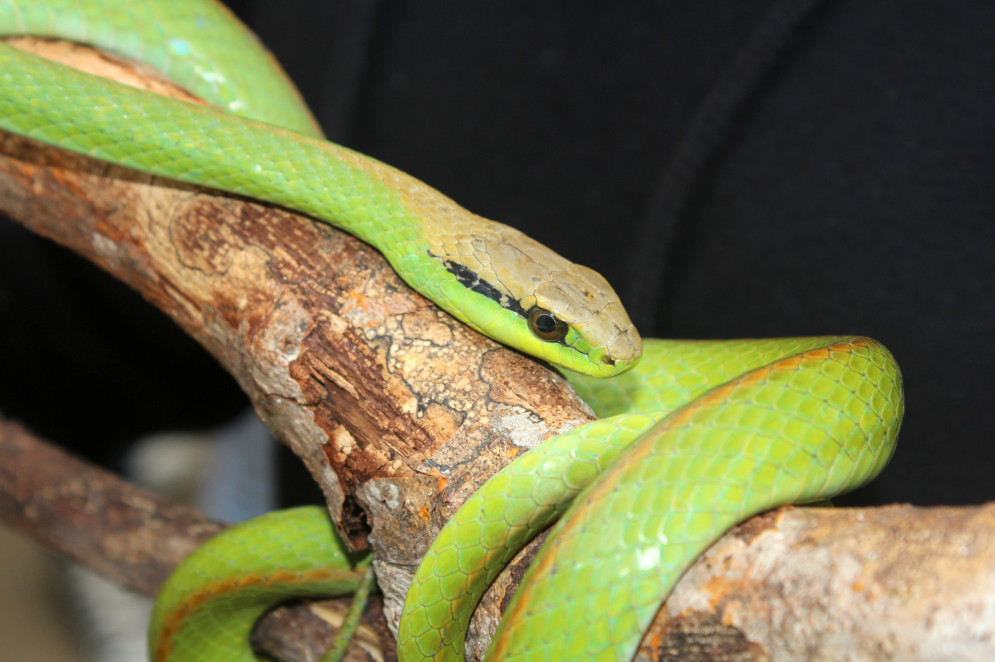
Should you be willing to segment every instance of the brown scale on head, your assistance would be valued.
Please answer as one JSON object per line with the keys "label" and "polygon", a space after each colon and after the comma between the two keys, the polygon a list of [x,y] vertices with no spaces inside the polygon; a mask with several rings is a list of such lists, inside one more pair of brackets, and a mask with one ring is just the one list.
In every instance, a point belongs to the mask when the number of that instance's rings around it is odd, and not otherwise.
{"label": "brown scale on head", "polygon": [[[634,364],[641,352],[641,340],[613,289],[600,274],[584,266],[572,263],[538,242],[510,227],[480,218],[480,223],[463,224],[458,241],[437,243],[433,250],[444,251],[446,261],[463,269],[467,282],[477,280],[477,290],[493,289],[489,296],[528,321],[532,332],[541,340],[554,343],[563,340],[569,327],[573,329],[594,349],[590,359],[603,365],[605,374],[619,371]],[[617,363],[620,370],[610,370]]]}

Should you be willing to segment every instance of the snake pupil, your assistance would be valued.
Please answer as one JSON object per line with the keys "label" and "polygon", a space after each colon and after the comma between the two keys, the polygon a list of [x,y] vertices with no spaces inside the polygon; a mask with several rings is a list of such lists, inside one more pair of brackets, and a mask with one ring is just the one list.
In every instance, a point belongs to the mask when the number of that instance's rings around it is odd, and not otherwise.
{"label": "snake pupil", "polygon": [[556,318],[556,316],[549,311],[534,305],[528,312],[528,321],[531,331],[539,338],[543,340],[552,342],[562,340],[566,335],[568,328],[566,324]]}
{"label": "snake pupil", "polygon": [[536,324],[538,330],[544,334],[552,333],[555,329],[556,321],[554,317],[550,315],[541,315],[537,317]]}

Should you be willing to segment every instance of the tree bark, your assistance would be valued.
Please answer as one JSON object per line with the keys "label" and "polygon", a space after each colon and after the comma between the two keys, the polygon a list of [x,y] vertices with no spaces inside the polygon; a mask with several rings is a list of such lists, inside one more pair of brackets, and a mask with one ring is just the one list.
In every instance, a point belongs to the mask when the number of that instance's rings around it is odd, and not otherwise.
{"label": "tree bark", "polygon": [[732,530],[704,554],[682,578],[645,637],[637,659],[697,661],[812,660],[995,660],[995,503],[982,506],[920,508],[904,505],[862,509],[784,508],[753,519]]}
{"label": "tree bark", "polygon": [[[235,376],[265,424],[301,458],[322,489],[341,532],[356,549],[372,547],[388,621],[394,625],[410,579],[429,542],[464,499],[498,468],[545,438],[591,419],[592,413],[558,374],[465,328],[405,286],[375,250],[326,225],[280,209],[129,171],[4,134],[0,135],[0,211],[87,258],[133,287],[193,336]],[[640,656],[659,660],[678,654],[689,659],[841,659],[935,659],[935,651],[956,651],[958,660],[993,656],[993,533],[992,508],[945,510],[784,510],[738,527],[707,553],[682,580],[646,638]],[[532,544],[497,581],[474,616],[469,648],[481,653],[534,548]],[[68,52],[102,72],[119,77],[122,64],[84,49],[41,42],[43,48]],[[155,550],[195,545],[200,527],[180,523]],[[138,85],[166,89],[142,70],[128,73]],[[88,530],[98,548],[110,531]],[[941,593],[934,577],[955,588]]]}

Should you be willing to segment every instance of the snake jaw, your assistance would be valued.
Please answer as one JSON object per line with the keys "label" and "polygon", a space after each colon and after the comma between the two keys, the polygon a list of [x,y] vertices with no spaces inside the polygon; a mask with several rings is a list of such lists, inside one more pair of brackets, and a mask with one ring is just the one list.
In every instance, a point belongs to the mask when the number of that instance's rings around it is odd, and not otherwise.
{"label": "snake jaw", "polygon": [[568,320],[571,330],[575,332],[577,339],[566,338],[569,345],[585,355],[585,364],[579,369],[572,366],[565,367],[592,376],[608,378],[624,373],[638,363],[642,353],[642,341],[638,332],[629,320],[622,306],[615,300],[604,310],[597,312],[589,321],[572,323]]}
{"label": "snake jaw", "polygon": [[540,357],[559,367],[596,378],[606,378],[613,377],[629,370],[637,364],[641,355],[641,340],[635,329],[631,328],[612,337],[608,343],[592,345],[588,337],[582,333],[582,325],[570,326],[566,337],[561,344],[547,342],[548,351]]}
{"label": "snake jaw", "polygon": [[641,339],[633,326],[629,329],[619,334],[605,347],[599,347],[592,350],[588,356],[592,364],[598,364],[601,368],[601,374],[597,376],[610,377],[624,373],[637,365],[641,357]]}

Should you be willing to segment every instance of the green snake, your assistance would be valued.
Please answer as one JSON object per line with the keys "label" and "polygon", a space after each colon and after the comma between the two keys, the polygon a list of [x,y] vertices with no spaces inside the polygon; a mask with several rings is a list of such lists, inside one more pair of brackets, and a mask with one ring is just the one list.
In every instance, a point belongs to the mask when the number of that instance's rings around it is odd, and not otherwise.
{"label": "green snake", "polygon": [[[461,322],[503,343],[560,367],[602,418],[551,439],[508,465],[470,498],[439,534],[415,575],[398,629],[401,659],[461,659],[470,615],[484,590],[513,554],[540,530],[559,519],[507,610],[487,653],[493,659],[630,659],[656,611],[686,567],[729,527],[751,515],[783,503],[815,501],[860,486],[881,471],[893,451],[903,411],[901,376],[890,353],[872,339],[853,337],[726,341],[641,341],[612,288],[595,272],[566,260],[510,227],[475,216],[424,184],[382,163],[323,140],[313,118],[272,58],[227,10],[209,0],[0,0],[0,32],[80,41],[149,64],[209,102],[211,108],[177,101],[83,74],[0,44],[0,129],[130,168],[292,208],[351,233],[378,249],[406,282]],[[247,633],[264,609],[291,596],[340,594],[370,588],[369,560],[349,556],[320,507],[276,512],[232,528],[193,553],[167,582],[157,600],[149,635],[150,652],[155,660],[254,660]]]}

